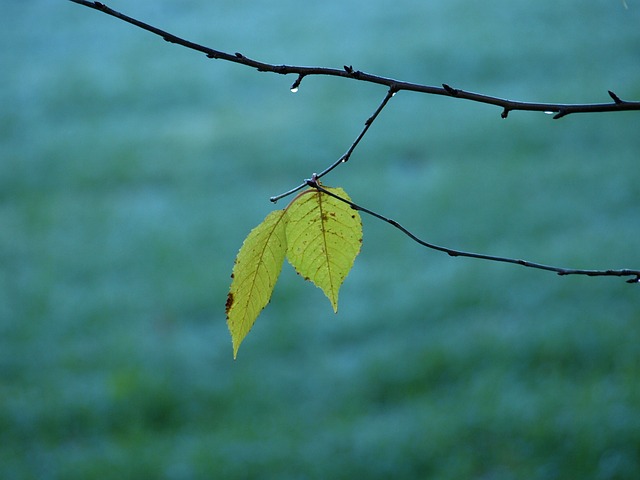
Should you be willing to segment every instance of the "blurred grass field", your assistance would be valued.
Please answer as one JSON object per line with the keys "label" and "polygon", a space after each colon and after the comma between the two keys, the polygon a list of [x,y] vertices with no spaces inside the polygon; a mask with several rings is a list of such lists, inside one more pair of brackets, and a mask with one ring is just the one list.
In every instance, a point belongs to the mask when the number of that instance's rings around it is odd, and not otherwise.
{"label": "blurred grass field", "polygon": [[[620,279],[565,277],[518,267],[454,258],[423,249],[387,225],[365,216],[363,249],[341,291],[338,316],[320,292],[285,267],[273,297],[234,360],[223,311],[234,257],[245,236],[274,206],[267,200],[330,164],[346,150],[386,92],[386,88],[331,78],[305,78],[297,95],[288,92],[293,79],[212,60],[71,2],[31,1],[0,4],[0,102],[0,477],[4,479],[229,478],[639,479],[640,475],[640,290]],[[399,221],[424,239],[451,247],[578,268],[639,268],[640,112],[571,116],[555,121],[543,114],[514,112],[503,121],[497,108],[451,99],[400,92],[383,112],[349,162],[325,178],[325,184],[344,187],[355,201]],[[424,2],[415,1],[238,2],[112,0],[111,7],[196,42],[270,62],[354,68],[398,79],[460,88],[519,100],[575,103],[608,102],[607,88],[625,99],[640,100],[640,3],[554,1]]]}

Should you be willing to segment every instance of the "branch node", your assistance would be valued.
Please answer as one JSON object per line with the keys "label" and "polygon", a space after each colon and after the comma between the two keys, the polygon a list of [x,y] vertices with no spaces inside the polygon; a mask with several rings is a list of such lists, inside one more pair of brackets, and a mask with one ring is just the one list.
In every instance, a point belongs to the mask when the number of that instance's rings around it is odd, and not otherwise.
{"label": "branch node", "polygon": [[94,5],[99,9],[104,11],[107,8],[106,5],[100,2],[94,1]]}
{"label": "branch node", "polygon": [[501,114],[501,118],[505,119],[507,118],[510,111],[511,110],[506,107],[504,107],[504,109]]}
{"label": "branch node", "polygon": [[625,282],[631,284],[636,283],[640,283],[640,275],[636,275],[635,278],[634,278],[629,279]]}
{"label": "branch node", "polygon": [[558,113],[553,116],[553,118],[554,120],[559,119],[567,115],[569,113],[565,110],[559,110]]}
{"label": "branch node", "polygon": [[235,52],[235,54],[234,54],[236,58],[243,59],[245,58],[244,55],[239,52]]}
{"label": "branch node", "polygon": [[452,96],[458,96],[459,92],[459,90],[457,89],[455,89],[447,84],[443,83],[442,86],[447,93]]}
{"label": "branch node", "polygon": [[318,189],[319,186],[318,175],[317,173],[313,173],[310,179],[305,179],[304,182],[307,186]]}
{"label": "branch node", "polygon": [[624,103],[615,93],[610,90],[608,90],[608,93],[610,97],[614,100],[615,104],[619,104],[617,105]]}
{"label": "branch node", "polygon": [[344,65],[343,67],[345,72],[349,75],[349,77],[356,79],[359,79],[362,73],[362,72],[353,68],[352,65]]}

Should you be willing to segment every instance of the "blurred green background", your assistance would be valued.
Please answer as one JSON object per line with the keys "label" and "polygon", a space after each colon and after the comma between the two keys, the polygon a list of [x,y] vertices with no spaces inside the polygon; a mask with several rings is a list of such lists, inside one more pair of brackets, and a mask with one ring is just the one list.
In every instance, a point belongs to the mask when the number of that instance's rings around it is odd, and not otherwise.
{"label": "blurred green background", "polygon": [[[245,236],[274,206],[267,200],[327,166],[347,149],[387,89],[336,78],[306,77],[297,95],[288,92],[293,79],[207,58],[72,2],[33,0],[0,4],[0,355],[0,477],[4,479],[242,478],[640,479],[640,289],[617,278],[562,277],[514,266],[451,257],[424,249],[376,219],[364,217],[364,247],[341,291],[338,316],[318,289],[300,280],[286,264],[272,299],[234,360],[223,311],[234,258]],[[326,185],[343,186],[355,201],[398,220],[422,238],[452,247],[578,268],[639,268],[640,112],[570,116],[556,121],[541,113],[514,112],[502,121],[499,108],[452,99],[400,92],[380,116],[350,161],[325,178]],[[354,68],[398,79],[460,88],[519,100],[553,102],[607,102],[609,88],[625,99],[640,100],[640,2],[528,1],[447,2],[330,0],[308,4],[292,1],[112,0],[109,6],[199,43],[270,62]]]}

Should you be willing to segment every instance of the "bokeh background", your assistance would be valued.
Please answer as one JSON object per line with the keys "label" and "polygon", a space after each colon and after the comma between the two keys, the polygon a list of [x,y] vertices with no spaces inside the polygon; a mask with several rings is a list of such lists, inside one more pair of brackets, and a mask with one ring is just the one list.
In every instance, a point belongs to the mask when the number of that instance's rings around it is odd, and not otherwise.
{"label": "bokeh background", "polygon": [[[234,360],[223,311],[234,258],[246,234],[275,207],[267,200],[327,166],[347,149],[387,89],[336,78],[307,77],[296,95],[288,90],[295,77],[268,74],[204,57],[100,13],[65,1],[4,1],[0,6],[0,439],[0,478],[9,479],[237,478],[640,479],[640,289],[615,278],[561,277],[520,267],[455,258],[421,248],[384,223],[364,216],[364,247],[341,291],[337,316],[321,292],[285,266],[273,297]],[[350,161],[325,178],[325,184],[344,187],[355,201],[397,220],[427,240],[447,246],[577,268],[639,268],[640,112],[575,115],[556,121],[541,113],[514,112],[504,121],[498,108],[459,100],[401,92],[390,102]],[[296,1],[112,0],[111,7],[199,43],[269,62],[354,68],[403,80],[456,87],[519,100],[551,102],[608,102],[607,88],[625,99],[640,100],[640,3],[636,1],[370,1],[354,0]]]}

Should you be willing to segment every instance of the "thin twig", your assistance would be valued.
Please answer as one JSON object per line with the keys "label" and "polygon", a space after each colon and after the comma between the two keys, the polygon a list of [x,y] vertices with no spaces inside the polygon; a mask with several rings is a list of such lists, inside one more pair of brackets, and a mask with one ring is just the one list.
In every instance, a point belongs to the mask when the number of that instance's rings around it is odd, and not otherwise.
{"label": "thin twig", "polygon": [[511,111],[534,111],[555,114],[552,118],[557,119],[573,113],[590,113],[640,110],[640,101],[623,101],[609,90],[609,94],[615,102],[592,104],[564,104],[515,101],[454,88],[446,84],[439,87],[397,80],[363,72],[346,65],[342,69],[269,64],[252,59],[238,52],[232,54],[211,48],[189,41],[111,9],[103,3],[83,0],[68,0],[70,1],[103,12],[161,37],[165,40],[205,54],[208,58],[219,59],[248,66],[262,72],[270,72],[280,74],[297,74],[298,78],[290,88],[298,88],[303,77],[313,75],[334,76],[387,86],[397,91],[404,90],[452,97],[502,107],[501,117],[506,118]]}
{"label": "thin twig", "polygon": [[566,268],[537,263],[525,260],[470,252],[463,251],[441,246],[422,240],[406,228],[396,221],[339,196],[325,189],[317,182],[317,178],[313,178],[306,180],[305,184],[346,204],[355,210],[360,211],[379,219],[391,225],[402,232],[417,243],[427,248],[445,253],[453,257],[462,257],[473,258],[497,262],[515,264],[530,268],[541,270],[554,272],[559,275],[563,276],[567,275],[602,276],[631,277],[626,283],[640,283],[640,270],[626,269],[607,269],[603,270]]}
{"label": "thin twig", "polygon": [[[375,111],[366,121],[362,130],[347,151],[336,161],[320,173],[314,174],[314,178],[319,179],[327,174],[341,164],[346,163],[350,158],[353,152],[364,136],[372,124],[390,100],[396,93],[395,87],[390,87],[390,88],[382,101]],[[304,182],[296,187],[281,194],[271,197],[270,201],[274,203],[281,199],[298,191],[305,187],[308,183]]]}

